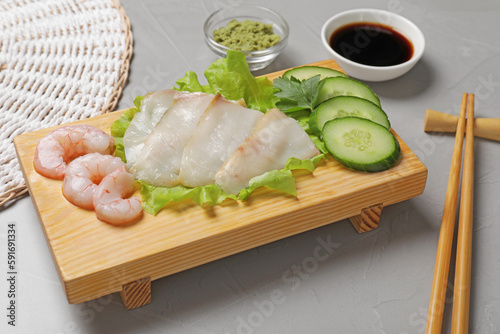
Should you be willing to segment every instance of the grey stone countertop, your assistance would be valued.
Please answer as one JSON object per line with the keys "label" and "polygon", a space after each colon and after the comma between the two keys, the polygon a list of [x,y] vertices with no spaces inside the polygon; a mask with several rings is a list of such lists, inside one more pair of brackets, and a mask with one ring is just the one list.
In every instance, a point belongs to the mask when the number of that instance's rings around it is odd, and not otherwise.
{"label": "grey stone countertop", "polygon": [[[462,92],[476,93],[476,117],[500,118],[500,2],[487,0],[471,1],[436,0],[313,1],[247,1],[277,10],[290,23],[290,41],[284,52],[267,68],[255,74],[261,74],[330,58],[320,41],[320,28],[329,17],[344,10],[369,7],[394,11],[408,18],[421,28],[426,38],[426,50],[422,59],[409,73],[395,80],[369,84],[379,96],[395,130],[428,168],[428,181],[423,195],[383,209],[379,228],[359,235],[347,220],[341,221],[157,280],[152,283],[153,300],[149,305],[127,312],[118,293],[73,306],[67,302],[31,199],[27,196],[0,210],[0,263],[1,270],[0,297],[2,333],[143,333],[232,333],[316,333],[424,333],[438,239],[454,139],[453,134],[432,134],[423,132],[425,108],[458,115]],[[198,1],[121,0],[131,21],[134,37],[134,55],[131,63],[129,79],[119,103],[118,110],[131,106],[134,96],[169,87],[189,69],[201,74],[217,58],[204,43],[202,27],[206,17],[217,8],[244,2],[240,0]],[[500,143],[478,138],[475,143],[475,183],[470,318],[470,333],[500,333]],[[16,223],[18,248],[17,327],[7,326],[7,223]],[[443,325],[443,333],[450,332],[454,265],[452,262]],[[326,255],[319,260],[314,258],[317,247],[324,247]]]}

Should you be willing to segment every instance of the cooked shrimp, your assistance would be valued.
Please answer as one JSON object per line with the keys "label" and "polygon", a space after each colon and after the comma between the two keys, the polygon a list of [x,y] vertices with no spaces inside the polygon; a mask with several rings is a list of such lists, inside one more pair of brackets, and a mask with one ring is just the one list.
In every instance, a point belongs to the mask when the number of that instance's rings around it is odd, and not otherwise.
{"label": "cooked shrimp", "polygon": [[109,174],[119,168],[125,167],[125,163],[120,158],[109,155],[103,155],[99,153],[91,153],[77,158],[69,163],[65,171],[65,176],[63,180],[62,189],[63,196],[71,203],[79,207],[90,210],[94,209],[93,200],[94,192],[100,182]]}
{"label": "cooked shrimp", "polygon": [[38,173],[48,178],[62,180],[64,177],[66,168],[68,162],[77,157],[90,153],[97,152],[103,154],[112,154],[114,147],[114,139],[103,131],[89,125],[73,125],[59,128],[51,132],[39,141],[35,150],[34,167]]}
{"label": "cooked shrimp", "polygon": [[115,170],[104,178],[94,192],[93,202],[97,217],[101,221],[114,225],[125,225],[139,220],[142,216],[142,208],[140,199],[138,197],[126,198],[134,192],[134,176],[126,170],[126,166]]}

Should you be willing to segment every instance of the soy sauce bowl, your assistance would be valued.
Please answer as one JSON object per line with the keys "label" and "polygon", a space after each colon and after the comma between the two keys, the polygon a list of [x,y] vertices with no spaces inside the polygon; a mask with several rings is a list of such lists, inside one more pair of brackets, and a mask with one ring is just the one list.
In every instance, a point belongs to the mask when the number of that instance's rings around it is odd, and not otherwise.
{"label": "soy sauce bowl", "polygon": [[[323,26],[321,32],[321,37],[323,45],[333,58],[343,69],[348,75],[361,80],[370,81],[385,81],[397,78],[408,72],[421,58],[424,52],[425,46],[425,40],[422,32],[417,26],[407,19],[395,13],[383,10],[373,9],[356,9],[339,13],[327,20]],[[378,25],[388,26],[408,39],[413,47],[413,52],[410,58],[404,62],[396,65],[382,66],[365,65],[351,60],[334,51],[330,44],[330,39],[333,33],[339,29],[347,25],[355,24],[356,23],[372,23]]]}

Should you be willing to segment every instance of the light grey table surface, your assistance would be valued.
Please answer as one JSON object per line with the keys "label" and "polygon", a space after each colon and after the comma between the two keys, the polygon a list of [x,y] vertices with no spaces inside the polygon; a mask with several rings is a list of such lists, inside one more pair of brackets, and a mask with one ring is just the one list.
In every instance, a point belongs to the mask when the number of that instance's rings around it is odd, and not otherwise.
{"label": "light grey table surface", "polygon": [[[0,210],[0,265],[2,277],[0,285],[1,333],[291,333],[424,333],[439,230],[454,139],[452,135],[427,134],[422,130],[425,108],[457,114],[462,92],[476,93],[476,117],[500,117],[500,1],[411,1],[250,1],[279,11],[289,23],[291,32],[288,46],[275,62],[259,74],[330,58],[319,38],[321,26],[329,17],[343,10],[366,7],[396,11],[411,20],[423,30],[427,42],[424,57],[410,73],[396,80],[370,84],[381,100],[394,128],[428,168],[428,180],[424,194],[410,200],[384,208],[379,228],[371,232],[359,235],[346,220],[260,247],[152,282],[152,304],[127,312],[118,293],[77,305],[68,305],[31,199],[27,196]],[[203,41],[202,25],[208,14],[220,7],[243,2],[242,0],[154,1],[121,0],[131,21],[134,35],[134,55],[131,63],[129,79],[119,103],[118,109],[131,107],[134,96],[170,86],[189,69],[201,74],[216,58]],[[477,138],[475,145],[475,189],[472,282],[470,306],[470,333],[500,333],[500,168],[500,143]],[[18,243],[17,324],[15,328],[7,325],[6,226],[10,222],[16,222]],[[449,332],[452,302],[448,297],[444,317],[444,332]],[[329,243],[327,256],[315,259],[315,249]],[[449,288],[454,287],[451,270]]]}

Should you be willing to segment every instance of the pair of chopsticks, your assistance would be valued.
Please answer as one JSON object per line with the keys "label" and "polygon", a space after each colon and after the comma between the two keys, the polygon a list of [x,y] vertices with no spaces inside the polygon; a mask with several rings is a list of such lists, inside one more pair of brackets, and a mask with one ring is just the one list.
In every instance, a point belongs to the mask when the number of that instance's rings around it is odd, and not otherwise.
{"label": "pair of chopsticks", "polygon": [[[457,127],[454,147],[439,237],[433,281],[431,292],[426,330],[427,334],[441,333],[451,255],[457,206],[464,134],[466,134],[459,216],[453,304],[452,317],[452,333],[468,333],[470,287],[473,210],[474,136],[474,95],[464,93]],[[466,111],[468,114],[466,123]]]}

